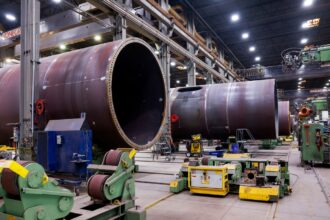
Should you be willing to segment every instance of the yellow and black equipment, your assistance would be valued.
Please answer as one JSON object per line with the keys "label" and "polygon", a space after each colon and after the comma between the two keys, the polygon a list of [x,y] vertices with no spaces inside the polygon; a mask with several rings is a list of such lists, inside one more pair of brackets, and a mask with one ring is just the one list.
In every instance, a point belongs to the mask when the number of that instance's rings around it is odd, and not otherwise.
{"label": "yellow and black equipment", "polygon": [[229,188],[228,175],[227,168],[223,166],[188,166],[188,186],[191,193],[225,196],[229,193]]}
{"label": "yellow and black equipment", "polygon": [[267,201],[273,202],[278,201],[281,196],[280,188],[281,180],[281,166],[278,164],[272,165],[270,164],[265,167],[264,171],[264,175],[261,175],[257,172],[252,181],[248,184],[241,184],[239,190],[239,198],[248,200]]}
{"label": "yellow and black equipment", "polygon": [[290,181],[290,177],[288,169],[288,164],[287,160],[277,159],[262,159],[246,157],[234,158],[203,157],[201,160],[202,165],[200,167],[199,162],[194,161],[194,165],[191,161],[183,165],[176,179],[171,181],[170,188],[171,192],[176,193],[189,189],[193,193],[198,193],[212,195],[226,195],[228,192],[233,193],[238,193],[240,199],[273,202],[291,193]]}
{"label": "yellow and black equipment", "polygon": [[184,190],[188,190],[189,189],[191,193],[202,194],[215,195],[226,196],[229,192],[228,171],[227,167],[223,166],[206,166],[200,165],[199,161],[190,161],[183,164],[178,175],[176,179],[172,180],[170,183],[170,191],[174,193],[178,193]]}
{"label": "yellow and black equipment", "polygon": [[188,157],[202,157],[203,153],[202,137],[201,134],[191,135],[191,140],[190,147],[188,144],[187,151],[188,149],[187,156]]}

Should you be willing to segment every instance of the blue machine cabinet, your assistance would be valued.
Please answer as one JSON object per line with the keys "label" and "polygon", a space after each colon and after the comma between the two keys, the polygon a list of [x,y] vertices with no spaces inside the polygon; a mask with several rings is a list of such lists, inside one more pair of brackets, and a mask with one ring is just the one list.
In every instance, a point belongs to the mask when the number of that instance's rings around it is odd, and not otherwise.
{"label": "blue machine cabinet", "polygon": [[67,174],[77,177],[84,178],[87,174],[87,166],[92,160],[92,132],[84,118],[76,118],[74,119],[50,120],[47,125],[44,131],[39,131],[37,134],[37,162],[43,166],[48,173]]}

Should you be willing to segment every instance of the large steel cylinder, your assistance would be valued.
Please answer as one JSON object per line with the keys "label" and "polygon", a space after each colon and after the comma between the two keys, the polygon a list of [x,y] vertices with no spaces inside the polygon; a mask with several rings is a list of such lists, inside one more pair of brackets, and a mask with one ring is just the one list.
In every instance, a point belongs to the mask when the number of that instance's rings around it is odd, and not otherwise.
{"label": "large steel cylinder", "polygon": [[[142,40],[134,38],[121,41],[116,41],[48,57],[41,59],[39,83],[40,98],[46,100],[47,115],[49,119],[75,118],[80,116],[80,112],[85,112],[89,124],[93,131],[93,137],[95,142],[108,148],[129,147],[140,149],[148,148],[155,143],[160,135],[160,131],[164,122],[167,99],[164,81],[160,64],[151,47]],[[18,64],[7,68],[0,69],[0,143],[7,143],[12,131],[10,127],[6,126],[7,123],[18,122],[19,100],[19,84],[20,68]]]}
{"label": "large steel cylinder", "polygon": [[284,136],[290,135],[291,133],[291,127],[290,112],[290,108],[289,101],[279,101],[278,104],[278,112],[279,130],[279,135]]}
{"label": "large steel cylinder", "polygon": [[278,133],[278,123],[277,100],[275,80],[262,80],[260,81],[253,81],[228,83],[190,87],[174,89],[171,94],[171,109],[172,131],[172,136],[174,140],[185,139],[189,139],[191,135],[200,133],[204,138],[225,140],[230,135],[235,135],[237,129],[244,128],[249,129],[255,139],[265,139],[276,138]]}

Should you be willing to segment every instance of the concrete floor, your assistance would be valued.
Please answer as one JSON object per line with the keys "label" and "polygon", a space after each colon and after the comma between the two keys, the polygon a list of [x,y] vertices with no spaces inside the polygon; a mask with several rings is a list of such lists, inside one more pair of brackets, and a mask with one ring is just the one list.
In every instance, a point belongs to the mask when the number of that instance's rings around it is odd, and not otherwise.
{"label": "concrete floor", "polygon": [[[213,219],[228,219],[232,220],[239,219],[252,219],[256,220],[260,219],[302,220],[307,219],[322,220],[330,220],[330,204],[328,204],[313,170],[306,170],[300,166],[300,152],[293,146],[285,146],[276,148],[282,151],[286,151],[289,155],[289,168],[291,175],[291,183],[293,186],[293,193],[289,196],[285,197],[276,203],[270,203],[247,201],[239,200],[238,195],[228,195],[224,198],[211,196],[193,195],[187,191],[179,194],[170,194],[168,185],[169,181],[174,178],[174,174],[177,173],[180,167],[180,162],[183,157],[178,156],[175,163],[164,163],[164,159],[159,158],[159,162],[151,162],[150,154],[141,154],[137,155],[137,162],[140,166],[140,171],[155,172],[159,174],[141,173],[136,174],[136,179],[137,205],[147,208],[147,217],[149,220],[176,219],[184,220]],[[316,168],[322,179],[325,186],[330,190],[330,168]],[[164,175],[159,173],[173,174],[173,175]]]}

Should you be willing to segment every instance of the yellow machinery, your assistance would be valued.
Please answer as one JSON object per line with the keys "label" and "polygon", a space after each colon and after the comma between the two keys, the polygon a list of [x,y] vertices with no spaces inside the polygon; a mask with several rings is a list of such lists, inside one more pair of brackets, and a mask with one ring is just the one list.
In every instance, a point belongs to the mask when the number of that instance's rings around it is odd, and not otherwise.
{"label": "yellow machinery", "polygon": [[16,148],[4,145],[0,145],[0,158],[3,159],[12,159],[14,157]]}
{"label": "yellow machinery", "polygon": [[252,156],[248,153],[224,153],[223,156],[223,158],[230,159],[236,159],[245,158],[249,158]]}
{"label": "yellow machinery", "polygon": [[279,197],[279,186],[266,186],[262,187],[250,186],[241,185],[239,188],[239,198],[242,199],[247,200],[266,201],[278,201]]}
{"label": "yellow machinery", "polygon": [[241,184],[239,190],[239,198],[247,200],[266,201],[272,201],[270,202],[278,201],[281,195],[280,189],[281,175],[281,166],[278,164],[274,164],[272,165],[270,164],[265,167],[264,175],[258,176],[257,172],[255,173],[251,172],[247,172],[246,179],[251,181],[246,184]]}
{"label": "yellow machinery", "polygon": [[212,195],[219,195],[224,196],[229,193],[229,186],[227,168],[223,166],[188,166],[188,187],[190,188],[190,192],[194,193]]}
{"label": "yellow machinery", "polygon": [[201,140],[202,139],[201,134],[195,134],[197,135],[192,135],[192,140],[188,149],[187,157],[201,157],[203,152],[203,150]]}

